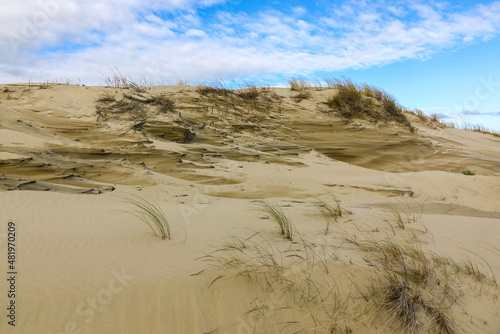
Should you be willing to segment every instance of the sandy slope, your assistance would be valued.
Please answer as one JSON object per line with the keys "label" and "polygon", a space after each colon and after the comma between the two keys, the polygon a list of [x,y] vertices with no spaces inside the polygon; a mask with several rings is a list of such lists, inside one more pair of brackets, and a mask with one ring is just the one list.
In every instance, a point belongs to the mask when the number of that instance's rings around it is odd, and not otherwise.
{"label": "sandy slope", "polygon": [[[326,332],[332,328],[350,328],[355,333],[390,332],[391,327],[384,327],[383,315],[357,310],[354,286],[346,277],[356,277],[361,287],[372,280],[361,253],[345,237],[392,236],[386,206],[423,208],[423,216],[414,225],[424,250],[446,255],[457,261],[469,258],[488,276],[500,277],[500,137],[445,128],[409,115],[418,131],[412,133],[400,126],[375,124],[362,120],[346,122],[327,110],[323,102],[332,91],[312,91],[313,98],[295,103],[289,90],[281,88],[265,113],[258,106],[237,100],[231,107],[227,99],[201,96],[194,87],[153,87],[143,95],[166,94],[176,102],[176,112],[163,114],[150,112],[138,118],[120,114],[98,120],[95,113],[96,100],[106,92],[120,98],[133,92],[97,87],[52,86],[42,90],[36,86],[0,85],[0,204],[0,247],[1,269],[6,275],[7,221],[17,223],[17,327],[8,326],[4,315],[0,324],[0,333],[269,333]],[[228,270],[214,268],[201,257],[222,246],[229,236],[250,237],[277,250],[288,251],[301,246],[284,239],[255,203],[259,199],[268,199],[281,205],[301,235],[317,249],[323,244],[336,250],[338,260],[328,259],[329,279],[353,300],[346,308],[353,317],[334,324],[316,306],[298,305],[289,287],[271,291]],[[500,307],[497,287],[487,282],[480,283],[465,275],[455,287],[460,298],[450,311],[458,329],[467,333],[500,333]],[[124,212],[130,209],[120,199],[135,195],[157,202],[171,222],[173,240],[162,241],[135,217]],[[312,202],[317,198],[329,199],[333,193],[350,213],[324,235],[325,224]],[[0,283],[1,309],[6,309],[8,285],[4,278]],[[464,169],[476,171],[474,177],[461,174]],[[315,268],[312,272],[323,279],[324,273]],[[291,275],[300,275],[291,263]],[[191,141],[186,136],[187,130],[195,135]]]}

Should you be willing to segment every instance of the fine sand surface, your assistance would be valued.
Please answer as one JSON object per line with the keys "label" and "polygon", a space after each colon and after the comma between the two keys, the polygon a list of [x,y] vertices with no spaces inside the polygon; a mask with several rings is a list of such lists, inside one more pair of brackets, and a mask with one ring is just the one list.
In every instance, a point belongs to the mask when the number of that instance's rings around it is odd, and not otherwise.
{"label": "fine sand surface", "polygon": [[[399,124],[343,119],[323,103],[335,90],[310,90],[311,97],[298,102],[290,89],[274,89],[258,99],[249,101],[239,97],[203,94],[194,86],[151,87],[144,92],[114,88],[55,85],[0,85],[0,309],[0,333],[399,333],[403,331],[397,313],[384,300],[384,272],[362,245],[390,240],[403,243],[418,240],[418,249],[447,263],[435,261],[425,284],[446,295],[422,296],[450,321],[456,333],[500,333],[500,293],[495,278],[500,279],[500,138],[492,135],[448,128],[408,113],[415,132]],[[172,240],[161,240],[133,214],[123,198],[142,198],[157,204],[167,216],[172,232]],[[16,223],[16,327],[8,323],[7,222]],[[278,227],[259,206],[258,199],[281,206],[296,230],[293,242],[281,235]],[[133,110],[97,115],[103,96],[136,103]],[[326,223],[316,204],[319,198],[335,206],[337,199],[344,210],[325,234]],[[149,98],[160,95],[175,101],[175,111],[157,112]],[[270,266],[267,258],[256,257],[250,244],[270,251],[282,268]],[[213,261],[227,262],[233,255],[241,261],[220,267]],[[228,241],[242,246],[228,252]],[[396,211],[401,215],[404,225],[398,227]],[[476,175],[463,175],[463,170],[472,170]]]}

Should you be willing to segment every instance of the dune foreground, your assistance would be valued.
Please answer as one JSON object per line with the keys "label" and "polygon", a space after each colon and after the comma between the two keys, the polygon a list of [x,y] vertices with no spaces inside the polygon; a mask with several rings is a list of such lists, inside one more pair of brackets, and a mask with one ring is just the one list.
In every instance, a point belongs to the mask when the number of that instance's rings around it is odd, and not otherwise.
{"label": "dune foreground", "polygon": [[[144,89],[56,85],[0,84],[0,268],[2,275],[0,286],[0,333],[445,333],[500,333],[500,292],[497,279],[500,275],[500,136],[448,128],[430,118],[405,111],[403,116],[380,118],[376,115],[346,117],[337,102],[325,103],[338,92],[333,88],[308,89],[306,94],[286,88],[247,88],[231,91],[219,87],[165,86]],[[126,199],[147,200],[164,212],[170,227],[170,240],[155,236]],[[9,267],[9,228],[15,226],[15,275]],[[366,97],[375,108],[383,103]],[[15,301],[14,319],[8,308]]]}

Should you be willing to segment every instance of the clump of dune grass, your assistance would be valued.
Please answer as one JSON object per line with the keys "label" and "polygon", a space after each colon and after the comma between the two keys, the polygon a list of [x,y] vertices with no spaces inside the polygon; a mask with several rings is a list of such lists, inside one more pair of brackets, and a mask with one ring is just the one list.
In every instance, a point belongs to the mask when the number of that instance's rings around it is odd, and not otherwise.
{"label": "clump of dune grass", "polygon": [[101,72],[102,78],[101,78],[104,82],[107,87],[115,88],[132,89],[138,92],[145,92],[146,80],[143,84],[139,84],[130,78],[131,77],[124,74],[116,67],[109,66],[110,74],[105,74]]}
{"label": "clump of dune grass", "polygon": [[414,111],[417,116],[420,120],[424,121],[424,122],[428,120],[428,117],[424,114],[422,110],[418,109],[417,109]]}
{"label": "clump of dune grass", "polygon": [[326,201],[322,199],[317,199],[313,204],[318,208],[326,222],[325,235],[329,233],[330,226],[332,222],[338,223],[338,218],[343,216],[343,211],[344,211],[341,207],[341,201],[337,197],[333,196],[333,202],[336,204],[331,204]]}
{"label": "clump of dune grass", "polygon": [[[264,115],[274,112],[280,112],[282,109],[282,97],[269,87],[255,82],[246,80],[241,83],[234,82],[228,86],[223,80],[218,81],[211,81],[203,83],[195,89],[202,98],[201,104],[204,109],[213,113],[217,112],[225,116],[231,113],[236,116],[257,123],[261,121]],[[231,89],[228,87],[237,87],[237,89]]]}
{"label": "clump of dune grass", "polygon": [[237,92],[237,96],[238,96],[245,100],[254,100],[258,98],[260,93],[256,83],[251,81],[244,81],[241,89]]}
{"label": "clump of dune grass", "polygon": [[414,130],[405,114],[406,110],[392,96],[380,89],[364,84],[362,85],[354,83],[351,79],[344,78],[342,79],[327,79],[326,81],[329,87],[337,90],[336,94],[332,95],[326,102],[328,106],[338,112],[343,116],[349,118],[357,117],[366,118],[375,121],[395,121],[408,127],[412,131]]}
{"label": "clump of dune grass", "polygon": [[305,99],[308,99],[312,97],[310,90],[313,87],[310,81],[303,79],[292,78],[288,80],[288,83],[291,90],[297,92],[297,94],[293,96],[292,97],[293,100],[298,103]]}
{"label": "clump of dune grass", "polygon": [[190,85],[190,81],[189,80],[185,80],[181,78],[178,78],[175,83],[176,85],[181,86],[188,86]]}
{"label": "clump of dune grass", "polygon": [[321,81],[319,80],[314,80],[313,84],[311,85],[313,86],[315,90],[319,91],[323,90],[323,85]]}
{"label": "clump of dune grass", "polygon": [[464,170],[463,169],[462,174],[466,175],[471,176],[475,175],[475,172],[470,170]]}
{"label": "clump of dune grass", "polygon": [[375,238],[373,234],[367,234],[365,240],[355,237],[346,237],[347,241],[355,245],[366,254],[364,259],[371,269],[373,280],[372,285],[366,286],[368,293],[364,296],[374,302],[377,309],[390,311],[386,320],[386,326],[396,329],[400,327],[404,333],[434,332],[441,333],[457,333],[456,322],[453,317],[452,307],[462,295],[459,289],[463,276],[469,276],[482,284],[491,284],[496,286],[496,280],[490,267],[491,277],[481,271],[478,265],[469,260],[458,262],[448,257],[425,252],[422,247],[422,242],[418,235],[421,231],[409,228],[408,223],[417,223],[422,211],[413,213],[408,211],[415,206],[406,203],[406,211],[398,212],[394,207],[389,210],[397,226],[401,227],[400,233],[393,229],[393,237],[388,234],[381,238]]}
{"label": "clump of dune grass", "polygon": [[310,91],[305,90],[301,92],[300,92],[293,96],[292,97],[293,100],[297,103],[301,102],[303,100],[308,99],[312,97],[312,95]]}
{"label": "clump of dune grass", "polygon": [[415,109],[411,111],[422,121],[425,122],[433,121],[431,122],[438,122],[436,113],[434,116],[436,117],[431,117],[426,115],[422,110],[418,109]]}
{"label": "clump of dune grass", "polygon": [[370,294],[378,307],[389,310],[393,315],[387,325],[401,327],[405,333],[416,333],[424,328],[441,333],[455,333],[456,329],[449,310],[458,298],[458,294],[453,291],[453,287],[447,266],[436,266],[434,259],[423,251],[419,240],[415,235],[411,240],[397,241],[393,239],[379,240],[370,239],[362,242],[353,239],[349,240],[366,253],[365,261],[373,268],[373,276],[374,282],[370,288]]}
{"label": "clump of dune grass", "polygon": [[147,110],[143,103],[124,98],[120,100],[116,100],[113,96],[108,94],[105,94],[97,100],[96,107],[96,112],[98,117],[98,121],[107,121],[111,117],[125,117],[136,120],[145,118],[147,114]]}
{"label": "clump of dune grass", "polygon": [[226,87],[224,81],[220,80],[213,80],[200,84],[196,89],[196,90],[200,95],[205,96],[209,95],[222,96],[228,96],[233,94],[232,90]]}
{"label": "clump of dune grass", "polygon": [[111,103],[116,102],[116,99],[114,95],[108,92],[106,92],[102,94],[97,98],[96,102],[101,103]]}
{"label": "clump of dune grass", "polygon": [[157,109],[160,113],[164,113],[175,112],[175,103],[173,99],[164,94],[156,96],[152,102],[157,108]]}
{"label": "clump of dune grass", "polygon": [[270,219],[274,221],[279,226],[281,234],[285,236],[288,240],[293,240],[294,235],[294,231],[293,226],[290,220],[283,211],[279,205],[271,203],[267,201],[259,201],[258,204],[261,208],[263,212],[267,213],[270,217]]}
{"label": "clump of dune grass", "polygon": [[166,216],[163,211],[158,205],[154,203],[139,197],[134,198],[123,198],[123,202],[130,205],[133,209],[130,211],[125,211],[137,217],[148,226],[153,232],[156,236],[160,237],[164,240],[167,239],[171,239],[171,235],[170,226]]}
{"label": "clump of dune grass", "polygon": [[431,114],[430,117],[431,121],[439,123],[442,123],[440,117],[439,119],[439,115],[435,113],[433,114]]}
{"label": "clump of dune grass", "polygon": [[115,94],[105,90],[96,100],[96,113],[98,117],[98,121],[106,121],[111,118],[129,119],[135,121],[144,121],[155,111],[161,113],[170,113],[175,112],[175,101],[165,94],[162,94],[154,96],[137,92],[134,94],[123,94],[122,99],[117,99]]}
{"label": "clump of dune grass", "polygon": [[299,92],[299,93],[311,88],[312,86],[311,82],[307,80],[303,79],[292,78],[288,80],[288,84],[289,84],[291,90]]}

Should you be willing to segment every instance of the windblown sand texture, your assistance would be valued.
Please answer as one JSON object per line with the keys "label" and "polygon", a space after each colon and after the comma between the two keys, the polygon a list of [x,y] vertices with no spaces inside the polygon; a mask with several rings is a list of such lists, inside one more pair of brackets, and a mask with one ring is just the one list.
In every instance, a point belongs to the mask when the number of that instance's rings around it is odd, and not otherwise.
{"label": "windblown sand texture", "polygon": [[[139,91],[133,89],[56,85],[0,84],[0,270],[6,274],[8,220],[17,225],[17,326],[8,326],[6,316],[8,282],[0,280],[0,333],[402,333],[404,324],[383,295],[388,292],[376,252],[366,250],[366,243],[405,242],[418,239],[420,249],[431,257],[448,259],[449,266],[432,260],[434,270],[420,286],[429,287],[430,295],[421,294],[447,315],[456,333],[500,333],[500,292],[494,278],[500,278],[500,138],[493,135],[447,128],[439,123],[406,113],[415,131],[395,122],[342,117],[324,103],[335,93],[335,89],[308,89],[310,96],[300,100],[289,88],[258,89],[258,97],[243,94],[248,91],[203,91],[203,87],[183,86],[152,87]],[[166,214],[172,230],[172,240],[161,240],[135,216],[126,213],[131,209],[122,199],[137,196],[157,204]],[[261,199],[280,206],[295,228],[294,241],[287,240],[257,202]],[[326,234],[326,222],[318,207],[318,199],[343,208],[342,217],[332,217]],[[419,310],[420,319],[439,324],[440,318],[428,320],[434,312]],[[460,265],[465,261],[474,264],[481,275]],[[424,332],[437,330],[423,325],[407,331]],[[399,227],[394,212],[400,212],[405,225]],[[474,170],[475,175],[463,175],[463,170]],[[432,292],[445,290],[443,298]]]}

